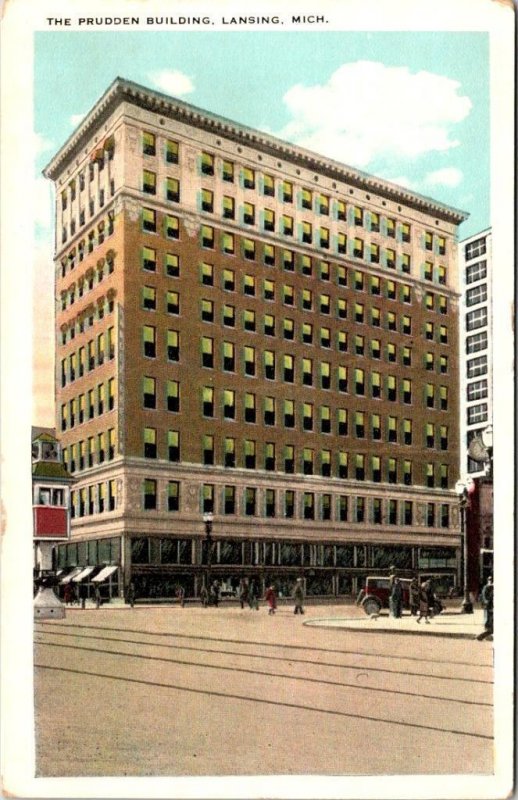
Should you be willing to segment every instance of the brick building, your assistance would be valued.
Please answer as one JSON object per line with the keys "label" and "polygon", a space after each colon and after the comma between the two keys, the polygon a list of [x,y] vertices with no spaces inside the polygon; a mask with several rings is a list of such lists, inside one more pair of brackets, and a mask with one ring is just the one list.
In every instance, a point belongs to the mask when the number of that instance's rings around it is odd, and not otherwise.
{"label": "brick building", "polygon": [[203,513],[213,513],[212,573],[229,586],[245,575],[276,582],[283,594],[303,574],[309,595],[337,595],[356,591],[366,573],[396,566],[442,576],[444,584],[458,583],[459,525],[455,486],[459,461],[459,421],[457,228],[467,215],[395,185],[130,82],[117,78],[44,170],[56,186],[56,414],[67,467],[77,480],[73,494],[72,543],[58,549],[59,566],[116,566],[114,591],[121,593],[132,579],[140,597],[169,597],[179,582],[190,596],[198,594],[207,561]]}

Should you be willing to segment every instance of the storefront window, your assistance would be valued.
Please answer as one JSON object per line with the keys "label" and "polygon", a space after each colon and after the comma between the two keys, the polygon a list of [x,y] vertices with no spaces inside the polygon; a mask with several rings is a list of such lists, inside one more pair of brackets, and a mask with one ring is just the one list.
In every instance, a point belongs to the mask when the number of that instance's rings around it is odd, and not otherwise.
{"label": "storefront window", "polygon": [[149,563],[149,540],[145,537],[131,538],[131,560],[133,564],[140,564]]}
{"label": "storefront window", "polygon": [[242,564],[242,553],[241,551],[242,547],[240,542],[224,541],[219,543],[219,557],[218,562],[221,564]]}
{"label": "storefront window", "polygon": [[372,564],[373,568],[386,569],[393,565],[399,568],[408,569],[412,569],[412,548],[408,547],[373,547],[372,554]]}
{"label": "storefront window", "polygon": [[280,545],[280,564],[288,566],[301,565],[301,546],[294,544],[283,544]]}
{"label": "storefront window", "polygon": [[354,549],[353,545],[338,545],[336,548],[336,562],[337,566],[344,567],[350,567],[354,566]]}

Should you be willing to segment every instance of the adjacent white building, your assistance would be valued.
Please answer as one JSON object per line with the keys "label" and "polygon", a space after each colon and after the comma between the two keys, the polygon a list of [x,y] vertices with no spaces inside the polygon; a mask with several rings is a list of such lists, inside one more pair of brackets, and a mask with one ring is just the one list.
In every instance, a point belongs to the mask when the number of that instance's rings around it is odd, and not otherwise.
{"label": "adjacent white building", "polygon": [[492,232],[489,228],[460,242],[459,247],[461,300],[459,324],[461,341],[460,348],[461,447],[460,448],[461,462],[460,473],[475,477],[485,475],[485,465],[469,457],[468,448],[473,439],[481,434],[492,422],[492,397],[493,393],[492,370]]}

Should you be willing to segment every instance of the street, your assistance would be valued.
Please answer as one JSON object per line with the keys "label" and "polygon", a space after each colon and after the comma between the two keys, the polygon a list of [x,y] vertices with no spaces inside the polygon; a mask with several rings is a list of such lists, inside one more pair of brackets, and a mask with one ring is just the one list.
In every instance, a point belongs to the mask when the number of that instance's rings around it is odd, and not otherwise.
{"label": "street", "polygon": [[[344,630],[302,625],[305,620],[343,615],[345,606],[306,606],[306,616],[294,616],[292,606],[280,606],[274,616],[228,604],[219,608],[159,607],[68,609],[64,620],[35,623],[35,688],[37,776],[146,776],[288,774],[350,775],[355,774],[488,774],[493,771],[492,706],[492,643],[466,639]],[[363,611],[351,606],[346,613],[364,618]]]}

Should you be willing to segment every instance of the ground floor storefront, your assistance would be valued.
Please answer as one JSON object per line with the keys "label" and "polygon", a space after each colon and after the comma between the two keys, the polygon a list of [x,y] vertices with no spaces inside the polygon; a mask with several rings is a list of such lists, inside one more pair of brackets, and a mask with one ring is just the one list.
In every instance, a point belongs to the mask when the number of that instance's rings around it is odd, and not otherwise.
{"label": "ground floor storefront", "polygon": [[219,582],[222,599],[236,597],[239,584],[243,579],[254,580],[261,595],[270,584],[275,586],[279,598],[290,597],[297,578],[302,577],[307,598],[330,598],[356,595],[363,586],[368,575],[387,574],[393,566],[404,576],[433,577],[437,593],[445,594],[460,587],[460,549],[454,546],[406,545],[386,543],[311,542],[291,540],[213,539],[209,544],[204,537],[146,536],[128,533],[121,536],[97,538],[57,545],[54,564],[60,578],[59,595],[74,593],[74,600],[98,597],[103,602],[125,597],[132,583],[136,602],[160,602],[174,599],[181,588],[187,600],[199,598],[201,589],[215,580]]}

